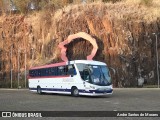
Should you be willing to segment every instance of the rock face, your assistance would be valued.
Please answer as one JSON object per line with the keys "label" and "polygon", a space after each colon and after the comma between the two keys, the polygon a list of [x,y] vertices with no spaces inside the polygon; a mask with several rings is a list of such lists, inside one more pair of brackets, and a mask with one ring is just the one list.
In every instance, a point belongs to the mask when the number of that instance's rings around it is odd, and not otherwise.
{"label": "rock face", "polygon": [[[153,4],[151,9],[140,4],[128,3],[119,2],[115,4],[107,3],[108,4],[99,3],[85,4],[68,6],[68,7],[58,10],[50,11],[43,11],[24,16],[20,15],[2,16],[0,18],[0,35],[1,33],[0,42],[0,79],[1,87],[10,87],[10,75],[11,67],[13,70],[13,74],[14,88],[16,86],[18,67],[18,58],[19,62],[20,83],[23,88],[24,84],[24,80],[25,52],[27,55],[27,69],[33,66],[57,62],[63,61],[60,58],[60,49],[58,49],[58,44],[66,39],[68,35],[80,32],[86,32],[96,39],[99,47],[98,51],[94,59],[95,60],[106,62],[111,69],[113,85],[117,87],[133,87],[138,85],[138,80],[143,79],[145,84],[157,84],[156,69],[156,36],[152,33],[156,33],[160,32],[160,25],[159,4]],[[68,48],[67,55],[70,60],[79,59],[86,59],[86,56],[89,55],[92,49],[92,45],[84,39],[79,39],[70,43],[67,47]],[[158,53],[160,53],[159,48],[159,41],[160,35],[157,35],[158,41]]]}

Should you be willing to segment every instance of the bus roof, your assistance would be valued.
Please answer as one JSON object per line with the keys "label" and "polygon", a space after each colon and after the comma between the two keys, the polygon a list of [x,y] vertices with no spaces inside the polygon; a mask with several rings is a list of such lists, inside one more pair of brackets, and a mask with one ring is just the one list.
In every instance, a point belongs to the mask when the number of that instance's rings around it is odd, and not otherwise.
{"label": "bus roof", "polygon": [[95,65],[106,65],[106,63],[98,61],[90,60],[74,60],[76,61],[70,61],[71,65],[73,63],[71,62],[76,63],[81,63]]}
{"label": "bus roof", "polygon": [[33,67],[29,69],[31,70],[36,69],[47,68],[61,66],[66,65],[66,62],[61,62],[59,63],[55,63],[41,66]]}
{"label": "bus roof", "polygon": [[96,61],[90,60],[75,60],[73,61],[63,62],[50,64],[41,66],[33,67],[29,69],[32,70],[44,68],[48,68],[62,66],[71,64],[80,63],[86,64],[97,65],[107,65],[103,62]]}

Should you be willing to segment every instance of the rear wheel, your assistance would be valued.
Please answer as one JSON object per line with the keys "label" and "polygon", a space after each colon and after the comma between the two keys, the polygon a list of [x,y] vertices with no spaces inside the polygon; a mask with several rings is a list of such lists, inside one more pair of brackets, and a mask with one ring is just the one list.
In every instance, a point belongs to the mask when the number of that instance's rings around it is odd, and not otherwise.
{"label": "rear wheel", "polygon": [[77,87],[73,87],[71,92],[72,96],[76,97],[79,96],[79,89],[78,91]]}
{"label": "rear wheel", "polygon": [[38,94],[42,94],[41,87],[39,85],[37,88],[37,92]]}

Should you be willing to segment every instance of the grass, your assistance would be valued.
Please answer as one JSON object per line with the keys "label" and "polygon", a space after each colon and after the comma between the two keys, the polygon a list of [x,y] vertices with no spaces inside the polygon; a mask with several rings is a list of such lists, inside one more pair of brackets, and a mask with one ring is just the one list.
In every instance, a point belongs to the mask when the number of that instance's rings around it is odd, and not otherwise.
{"label": "grass", "polygon": [[[118,2],[114,4],[110,3],[105,3],[97,2],[89,4],[83,5],[82,4],[76,5],[71,5],[67,6],[62,9],[56,11],[54,18],[58,20],[59,22],[59,20],[65,18],[62,16],[68,15],[70,16],[74,14],[75,16],[78,14],[80,15],[87,11],[92,10],[96,12],[96,11],[98,12],[102,9],[106,12],[104,13],[109,13],[111,17],[116,18],[114,17],[118,17],[118,19],[125,19],[125,16],[129,16],[130,18],[135,19],[136,18],[137,20],[141,19],[145,20],[149,20],[150,16],[152,18],[151,20],[155,20],[154,18],[160,17],[159,11],[160,9],[160,2],[157,1],[159,0],[153,0],[155,1],[149,0],[123,0],[125,1]],[[73,11],[75,12],[70,12]]]}

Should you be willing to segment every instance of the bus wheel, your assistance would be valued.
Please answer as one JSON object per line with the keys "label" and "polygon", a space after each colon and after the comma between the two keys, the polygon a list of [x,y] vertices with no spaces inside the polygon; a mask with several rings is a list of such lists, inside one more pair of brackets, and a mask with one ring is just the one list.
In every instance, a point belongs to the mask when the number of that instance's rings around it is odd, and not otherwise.
{"label": "bus wheel", "polygon": [[42,94],[41,87],[39,85],[37,88],[37,92],[38,94]]}
{"label": "bus wheel", "polygon": [[79,89],[78,91],[77,87],[73,87],[71,90],[71,95],[75,97],[79,96]]}

